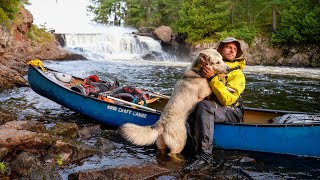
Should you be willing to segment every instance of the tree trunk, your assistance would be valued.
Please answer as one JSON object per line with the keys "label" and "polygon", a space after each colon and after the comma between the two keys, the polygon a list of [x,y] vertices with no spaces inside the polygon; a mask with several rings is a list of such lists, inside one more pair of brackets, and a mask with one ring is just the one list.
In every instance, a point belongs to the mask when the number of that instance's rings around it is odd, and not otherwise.
{"label": "tree trunk", "polygon": [[234,2],[233,0],[231,7],[231,25],[234,26]]}
{"label": "tree trunk", "polygon": [[277,29],[276,25],[277,27],[276,13],[276,6],[277,5],[273,4],[272,9],[272,17],[273,31],[276,32],[276,27]]}

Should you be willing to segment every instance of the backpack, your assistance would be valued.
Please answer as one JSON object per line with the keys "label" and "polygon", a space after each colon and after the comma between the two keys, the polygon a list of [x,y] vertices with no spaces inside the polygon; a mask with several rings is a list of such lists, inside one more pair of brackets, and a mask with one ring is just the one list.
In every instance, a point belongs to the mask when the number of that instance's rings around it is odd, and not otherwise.
{"label": "backpack", "polygon": [[119,87],[112,90],[111,95],[111,96],[134,103],[138,104],[141,101],[143,101],[144,106],[147,106],[147,102],[146,102],[149,98],[143,91],[135,87],[131,86],[122,86],[124,87]]}
{"label": "backpack", "polygon": [[86,95],[92,95],[97,97],[99,93],[103,92],[110,91],[120,86],[118,80],[115,80],[113,84],[111,86],[111,83],[106,81],[107,82],[103,82],[99,80],[98,76],[94,75],[92,75],[85,78],[83,84],[72,87],[71,89],[77,92],[79,92]]}

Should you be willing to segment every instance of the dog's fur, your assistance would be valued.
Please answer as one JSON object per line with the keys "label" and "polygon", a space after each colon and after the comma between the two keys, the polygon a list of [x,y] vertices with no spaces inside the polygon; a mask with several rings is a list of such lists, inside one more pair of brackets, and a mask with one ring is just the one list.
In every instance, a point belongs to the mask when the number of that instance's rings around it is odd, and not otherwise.
{"label": "dog's fur", "polygon": [[227,73],[230,69],[223,61],[221,56],[215,49],[208,49],[199,53],[192,65],[187,68],[182,77],[175,85],[172,95],[169,101],[165,107],[161,116],[157,123],[152,126],[143,126],[127,123],[121,127],[121,131],[124,138],[136,145],[150,145],[156,143],[157,147],[164,153],[167,147],[170,149],[170,155],[174,156],[182,151],[186,143],[187,135],[185,124],[189,115],[194,110],[197,103],[212,93],[212,91],[209,85],[207,78],[202,77],[201,72],[204,66],[207,65],[212,68],[217,72]]}

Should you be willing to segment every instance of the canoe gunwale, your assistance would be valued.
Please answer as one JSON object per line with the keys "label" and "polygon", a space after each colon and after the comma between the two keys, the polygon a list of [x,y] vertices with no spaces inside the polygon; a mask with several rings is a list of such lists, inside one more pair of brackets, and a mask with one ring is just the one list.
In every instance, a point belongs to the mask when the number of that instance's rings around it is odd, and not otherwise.
{"label": "canoe gunwale", "polygon": [[[156,112],[146,110],[137,108],[132,108],[131,106],[127,106],[122,104],[116,104],[107,102],[97,98],[98,97],[91,96],[87,96],[81,93],[74,91],[67,87],[61,84],[55,82],[51,79],[43,72],[37,67],[35,67],[31,65],[28,65],[32,67],[45,78],[50,81],[54,84],[59,86],[70,92],[84,97],[93,99],[108,104],[106,105],[119,106],[125,108],[127,108],[146,113],[150,113],[154,114],[161,115],[162,112],[157,110]],[[215,124],[227,125],[236,126],[240,126],[261,127],[292,127],[313,126],[320,126],[320,122],[318,123],[307,123],[287,124],[267,123],[262,123],[264,124],[256,123],[245,123],[241,122],[241,123],[220,122],[219,122],[215,122]],[[295,111],[276,110],[268,109],[264,109],[248,107],[245,107],[244,110],[247,111],[251,111],[268,113],[272,113],[281,115],[288,114],[301,114],[316,115],[320,115],[320,114],[316,113],[310,113]],[[60,72],[55,70],[46,67],[47,70],[55,72]],[[82,79],[82,78],[74,76],[71,76],[78,79]]]}
{"label": "canoe gunwale", "polygon": [[[151,111],[137,108],[132,108],[131,106],[127,106],[122,104],[118,104],[110,103],[93,96],[87,96],[79,92],[74,91],[67,87],[61,84],[55,82],[51,79],[43,72],[38,68],[31,65],[28,65],[34,68],[37,72],[42,74],[43,77],[50,81],[54,84],[61,87],[70,92],[84,97],[93,99],[98,101],[103,102],[109,105],[116,106],[120,106],[124,108],[128,108],[133,109],[136,111],[138,111],[146,113],[151,113],[160,115],[161,113],[161,111],[156,110],[156,112]],[[46,67],[45,68],[51,71],[58,72],[60,72]],[[83,79],[78,77],[72,76],[73,77],[79,79]]]}
{"label": "canoe gunwale", "polygon": [[320,122],[318,123],[304,123],[288,124],[279,124],[275,123],[265,124],[260,124],[244,123],[237,123],[221,122],[215,122],[215,124],[225,125],[236,126],[243,126],[260,127],[284,127],[282,128],[287,127],[296,127],[313,126],[320,126]]}

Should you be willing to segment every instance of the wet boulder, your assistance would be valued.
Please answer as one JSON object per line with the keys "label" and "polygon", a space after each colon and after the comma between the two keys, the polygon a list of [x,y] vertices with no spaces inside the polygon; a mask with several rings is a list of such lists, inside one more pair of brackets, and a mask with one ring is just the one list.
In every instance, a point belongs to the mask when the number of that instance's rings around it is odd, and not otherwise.
{"label": "wet boulder", "polygon": [[157,61],[161,55],[161,53],[156,51],[151,51],[149,52],[142,57],[142,59],[152,61]]}
{"label": "wet boulder", "polygon": [[45,149],[49,147],[53,144],[54,140],[51,135],[50,135],[46,133],[42,133],[40,132],[44,131],[44,127],[41,123],[28,121],[10,121],[5,124],[0,126],[0,147],[6,147],[11,148],[16,147],[20,147],[20,149],[27,149],[36,148]]}
{"label": "wet boulder", "polygon": [[0,149],[0,163],[4,157],[9,154],[10,150],[9,148],[3,147],[1,148]]}
{"label": "wet boulder", "polygon": [[39,122],[31,121],[9,121],[11,122],[7,122],[4,126],[4,128],[13,129],[22,130],[26,130],[34,132],[36,132],[40,133],[45,131],[45,128],[43,124]]}
{"label": "wet boulder", "polygon": [[154,31],[154,33],[156,36],[157,37],[163,42],[166,43],[170,43],[172,39],[173,33],[172,29],[170,27],[166,26],[161,26],[157,28]]}
{"label": "wet boulder", "polygon": [[98,150],[100,151],[100,155],[105,155],[109,153],[115,146],[114,146],[113,142],[112,142],[109,140],[105,138],[99,137],[94,145],[97,149]]}
{"label": "wet boulder", "polygon": [[48,128],[48,133],[52,135],[61,136],[62,136],[66,138],[74,139],[77,138],[78,135],[77,132],[79,129],[78,125],[74,123],[60,123],[60,122],[58,123],[49,129]]}
{"label": "wet boulder", "polygon": [[21,176],[26,177],[31,174],[32,171],[40,168],[42,165],[41,161],[34,155],[31,153],[25,152],[23,152],[17,156],[15,160],[11,163],[11,167],[12,171],[13,171]]}
{"label": "wet boulder", "polygon": [[0,147],[10,147],[17,146],[22,144],[26,144],[30,142],[35,138],[36,134],[37,133],[29,131],[23,130],[0,128]]}
{"label": "wet boulder", "polygon": [[7,122],[16,120],[17,118],[15,115],[9,114],[2,112],[0,112],[0,125],[5,124]]}
{"label": "wet boulder", "polygon": [[79,139],[84,140],[82,139],[87,139],[93,137],[100,136],[102,132],[100,125],[99,124],[97,125],[86,127],[84,127],[77,132],[78,134]]}
{"label": "wet boulder", "polygon": [[27,152],[21,152],[11,163],[10,168],[12,172],[24,178],[31,179],[49,179],[58,180],[62,179],[58,172],[57,171],[56,167],[51,164],[44,164],[35,154]]}
{"label": "wet boulder", "polygon": [[170,172],[170,170],[165,168],[159,167],[157,165],[151,164],[146,164],[148,165],[141,166],[119,167],[102,170],[84,172],[80,172],[74,173],[69,175],[68,179],[71,180],[75,180],[75,179],[79,180],[104,179],[156,179],[161,176]]}
{"label": "wet boulder", "polygon": [[46,162],[56,163],[56,164],[60,165],[64,165],[78,162],[83,159],[99,153],[99,151],[95,148],[87,145],[81,142],[77,142],[64,140],[58,140],[53,147],[49,150],[46,158]]}

